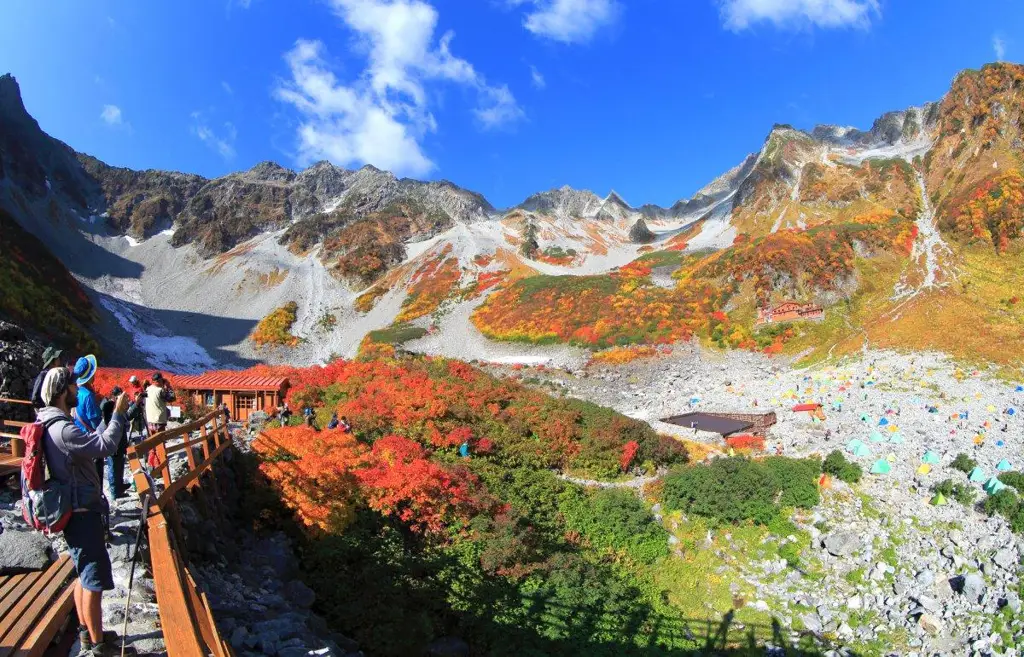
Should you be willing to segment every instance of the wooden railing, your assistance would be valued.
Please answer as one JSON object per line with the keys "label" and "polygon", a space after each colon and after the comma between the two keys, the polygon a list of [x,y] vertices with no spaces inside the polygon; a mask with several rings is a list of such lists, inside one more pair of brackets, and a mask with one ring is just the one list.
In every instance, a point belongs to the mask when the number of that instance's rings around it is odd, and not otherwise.
{"label": "wooden railing", "polygon": [[[21,458],[24,454],[24,444],[19,435],[20,428],[30,423],[27,422],[12,420],[0,417],[0,439],[10,444],[8,450],[11,456]],[[32,401],[0,397],[0,405],[5,404],[14,404],[32,406]]]}
{"label": "wooden railing", "polygon": [[[213,463],[232,443],[223,414],[216,410],[199,419],[176,428],[158,433],[127,450],[130,464],[139,496],[146,501],[147,523],[153,575],[162,628],[168,657],[229,657],[233,654],[228,644],[222,639],[212,615],[207,597],[196,584],[188,567],[182,523],[175,501],[175,495],[184,489],[200,491],[205,474],[216,485]],[[173,480],[169,457],[181,451],[185,451],[187,467],[183,475]],[[148,476],[143,467],[150,452],[155,453],[158,464]],[[162,478],[162,486],[154,486],[154,478]],[[169,440],[184,439],[180,443],[168,445]],[[214,500],[217,494],[214,490],[208,496]]]}

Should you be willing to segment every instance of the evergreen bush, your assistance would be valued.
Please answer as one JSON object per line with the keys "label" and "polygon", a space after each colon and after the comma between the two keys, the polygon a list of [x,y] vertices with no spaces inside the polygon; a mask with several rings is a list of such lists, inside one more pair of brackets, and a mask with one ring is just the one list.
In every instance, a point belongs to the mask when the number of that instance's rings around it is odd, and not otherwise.
{"label": "evergreen bush", "polygon": [[835,450],[827,455],[822,465],[822,472],[842,481],[848,483],[855,483],[859,482],[863,474],[863,469],[859,464],[848,461],[841,451]]}

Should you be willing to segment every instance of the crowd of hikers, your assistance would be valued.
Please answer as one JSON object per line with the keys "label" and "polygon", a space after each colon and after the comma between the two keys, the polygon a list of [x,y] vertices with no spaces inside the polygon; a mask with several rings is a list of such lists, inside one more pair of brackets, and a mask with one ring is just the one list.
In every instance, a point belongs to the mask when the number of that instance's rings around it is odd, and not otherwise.
{"label": "crowd of hikers", "polygon": [[[44,351],[42,367],[34,381],[31,398],[37,417],[31,427],[37,432],[27,445],[25,463],[45,474],[46,489],[64,492],[58,504],[43,504],[44,497],[32,497],[26,491],[26,468],[23,464],[23,502],[31,511],[25,515],[35,527],[49,534],[62,531],[77,572],[74,595],[82,654],[109,655],[120,654],[122,639],[113,631],[103,631],[101,599],[103,592],[114,589],[111,564],[106,545],[110,541],[108,496],[117,499],[127,496],[130,485],[124,481],[125,463],[128,447],[168,428],[169,406],[177,398],[169,380],[160,372],[154,372],[148,380],[141,381],[134,374],[104,397],[95,391],[96,357],[90,354],[71,361],[62,351],[51,346]],[[351,433],[353,428],[346,417],[333,413],[326,429]],[[307,405],[302,410],[304,424],[319,431],[313,408]],[[292,414],[286,403],[277,408],[278,418],[284,426]],[[149,450],[147,466],[155,467],[156,450]],[[220,403],[219,409],[230,423],[229,406]],[[42,479],[44,474],[31,475]]]}
{"label": "crowd of hikers", "polygon": [[117,499],[125,496],[130,486],[124,480],[127,447],[167,428],[169,413],[168,405],[176,399],[171,383],[159,371],[143,382],[133,375],[125,383],[125,388],[116,385],[108,396],[102,397],[94,389],[97,361],[92,354],[70,361],[61,350],[49,346],[44,352],[42,368],[34,381],[31,401],[36,409],[38,433],[37,450],[26,450],[26,462],[45,464],[47,492],[57,491],[56,503],[42,504],[43,498],[29,497],[23,480],[23,497],[32,507],[33,524],[47,533],[62,531],[76,569],[74,596],[82,654],[112,655],[121,653],[121,639],[112,631],[103,631],[101,599],[103,592],[114,589],[111,564],[106,545],[109,541],[109,502],[102,486],[106,478],[109,496]]}

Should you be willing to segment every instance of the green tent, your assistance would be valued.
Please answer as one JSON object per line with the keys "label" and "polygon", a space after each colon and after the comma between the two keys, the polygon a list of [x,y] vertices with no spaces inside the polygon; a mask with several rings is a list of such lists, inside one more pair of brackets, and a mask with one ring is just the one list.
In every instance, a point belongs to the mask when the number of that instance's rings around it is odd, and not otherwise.
{"label": "green tent", "polygon": [[940,492],[939,492],[931,499],[930,504],[934,506],[939,506],[946,505],[947,501],[944,495]]}
{"label": "green tent", "polygon": [[870,421],[868,415],[866,414],[862,414],[860,418],[861,421],[864,422],[868,422]]}
{"label": "green tent", "polygon": [[890,436],[889,441],[890,443],[899,444],[903,444],[905,441],[900,432],[895,432]]}
{"label": "green tent", "polygon": [[891,470],[891,466],[889,462],[884,459],[880,459],[875,462],[870,471],[871,474],[888,474]]}
{"label": "green tent", "polygon": [[862,443],[854,450],[853,454],[858,457],[865,457],[871,455],[871,451],[866,445]]}
{"label": "green tent", "polygon": [[863,446],[865,444],[861,440],[857,439],[852,439],[854,440],[849,441],[846,447],[849,452],[855,453],[859,447]]}
{"label": "green tent", "polygon": [[986,480],[987,476],[985,472],[979,467],[975,467],[972,471],[969,476],[969,480],[972,482],[982,482]]}
{"label": "green tent", "polygon": [[936,465],[940,463],[941,458],[936,452],[932,451],[928,451],[922,458],[922,462],[927,463],[932,465]]}
{"label": "green tent", "polygon": [[997,478],[992,476],[984,485],[984,489],[989,495],[993,495],[1006,487],[1006,485]]}
{"label": "green tent", "polygon": [[873,442],[885,442],[884,436],[876,430],[871,432],[869,436],[869,440]]}
{"label": "green tent", "polygon": [[1002,459],[996,466],[997,471],[1004,472],[1012,470],[1012,466],[1010,462],[1006,459]]}

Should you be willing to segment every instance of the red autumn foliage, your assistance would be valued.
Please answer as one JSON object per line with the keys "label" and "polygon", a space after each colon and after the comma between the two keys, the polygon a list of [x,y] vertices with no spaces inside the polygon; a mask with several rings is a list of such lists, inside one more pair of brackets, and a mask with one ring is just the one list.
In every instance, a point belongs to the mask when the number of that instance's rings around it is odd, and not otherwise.
{"label": "red autumn foliage", "polygon": [[626,471],[639,450],[639,444],[635,441],[629,441],[623,446],[622,455],[620,460],[620,464],[623,471]]}
{"label": "red autumn foliage", "polygon": [[726,438],[726,442],[727,446],[735,450],[764,451],[765,445],[764,438],[748,434],[741,434]]}

